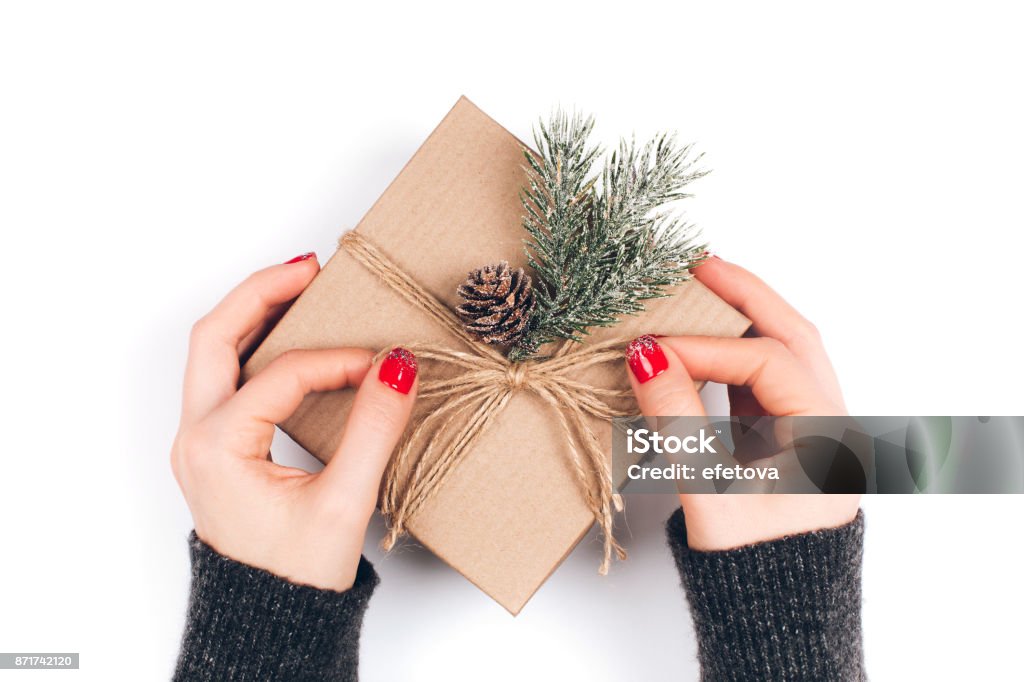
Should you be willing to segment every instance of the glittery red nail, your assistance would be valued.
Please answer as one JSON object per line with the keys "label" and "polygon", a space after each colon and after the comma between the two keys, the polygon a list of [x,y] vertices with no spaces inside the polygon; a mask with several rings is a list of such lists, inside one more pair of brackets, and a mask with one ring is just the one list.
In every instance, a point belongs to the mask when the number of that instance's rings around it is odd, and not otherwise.
{"label": "glittery red nail", "polygon": [[639,383],[643,384],[664,372],[668,367],[668,361],[662,349],[653,336],[649,335],[644,335],[633,340],[626,349],[626,355],[629,366]]}
{"label": "glittery red nail", "polygon": [[415,380],[418,368],[417,362],[414,354],[406,349],[396,347],[390,351],[380,366],[379,375],[380,381],[402,394],[408,394]]}
{"label": "glittery red nail", "polygon": [[316,256],[315,252],[308,252],[290,259],[283,264],[291,264],[303,261],[308,260]]}

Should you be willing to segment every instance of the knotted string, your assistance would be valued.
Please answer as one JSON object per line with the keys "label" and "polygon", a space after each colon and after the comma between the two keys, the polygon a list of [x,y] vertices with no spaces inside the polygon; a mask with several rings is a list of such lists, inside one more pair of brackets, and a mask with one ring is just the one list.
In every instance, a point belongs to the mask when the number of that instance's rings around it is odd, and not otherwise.
{"label": "knotted string", "polygon": [[[622,350],[628,339],[618,339],[591,345],[565,344],[550,359],[540,362],[510,362],[501,352],[474,339],[448,307],[428,292],[361,235],[352,230],[339,239],[339,247],[380,278],[385,285],[465,343],[469,352],[433,345],[405,344],[419,359],[436,361],[457,369],[459,373],[448,379],[421,381],[418,397],[423,400],[441,400],[438,406],[406,432],[386,470],[382,484],[381,510],[389,519],[389,530],[381,545],[386,552],[392,548],[411,520],[444,484],[517,391],[530,391],[552,408],[567,444],[569,459],[587,505],[603,532],[603,558],[598,572],[607,575],[613,554],[621,561],[627,555],[613,535],[614,512],[622,509],[621,497],[612,489],[611,472],[599,440],[587,422],[588,416],[606,420],[635,413],[613,408],[609,401],[631,399],[631,392],[597,387],[572,379],[571,375],[589,367],[623,360]],[[400,472],[410,471],[404,482],[400,481]]]}

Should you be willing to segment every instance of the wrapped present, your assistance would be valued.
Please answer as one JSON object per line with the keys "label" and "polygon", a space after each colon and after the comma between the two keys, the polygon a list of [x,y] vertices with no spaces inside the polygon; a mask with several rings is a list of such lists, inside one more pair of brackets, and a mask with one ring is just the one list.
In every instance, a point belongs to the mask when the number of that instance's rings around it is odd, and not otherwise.
{"label": "wrapped present", "polygon": [[[528,180],[523,144],[464,97],[459,100],[353,231],[340,238],[339,249],[243,367],[243,380],[289,349],[410,347],[420,360],[420,395],[406,437],[394,456],[380,500],[393,528],[389,544],[405,531],[515,615],[597,521],[605,531],[605,563],[620,550],[611,535],[615,503],[610,472],[611,416],[636,410],[626,397],[629,386],[620,340],[643,334],[740,336],[750,322],[692,278],[673,287],[668,296],[647,301],[641,314],[624,316],[614,327],[593,328],[583,343],[560,346],[544,361],[511,363],[497,347],[482,343],[455,311],[465,302],[457,292],[468,277],[505,277],[523,301],[530,294],[510,274],[525,266],[522,192]],[[319,460],[327,462],[339,444],[354,392],[338,391],[310,395],[281,428]],[[480,264],[508,260],[506,272],[480,273]],[[512,323],[486,333],[506,334]]]}

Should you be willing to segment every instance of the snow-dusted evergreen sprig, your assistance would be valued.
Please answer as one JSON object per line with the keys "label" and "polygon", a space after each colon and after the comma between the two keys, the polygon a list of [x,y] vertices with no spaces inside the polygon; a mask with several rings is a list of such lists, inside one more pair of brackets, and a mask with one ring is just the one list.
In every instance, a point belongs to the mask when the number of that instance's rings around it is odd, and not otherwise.
{"label": "snow-dusted evergreen sprig", "polygon": [[541,122],[535,131],[536,155],[525,149],[529,184],[522,193],[528,261],[538,277],[534,285],[536,305],[527,329],[510,351],[510,360],[522,360],[535,355],[543,344],[560,338],[580,342],[590,327],[614,325],[622,315],[641,312],[644,300],[662,296],[666,287],[687,279],[689,269],[702,262],[707,246],[699,241],[699,232],[672,210],[676,201],[689,196],[682,188],[707,173],[696,166],[702,156],[692,156],[692,146],[679,146],[672,135],[660,135],[638,148],[635,140],[623,141],[596,171],[602,149],[589,143],[594,118],[555,112],[548,123]]}

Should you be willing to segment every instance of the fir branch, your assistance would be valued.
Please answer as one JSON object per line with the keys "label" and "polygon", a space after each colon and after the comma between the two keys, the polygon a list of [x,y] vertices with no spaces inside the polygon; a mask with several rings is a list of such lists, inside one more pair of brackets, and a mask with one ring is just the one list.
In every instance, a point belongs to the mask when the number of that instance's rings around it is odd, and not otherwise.
{"label": "fir branch", "polygon": [[535,293],[537,302],[528,330],[510,351],[510,360],[521,360],[536,354],[542,345],[560,338],[580,342],[589,328],[614,325],[622,315],[640,313],[645,300],[665,295],[664,289],[687,278],[688,270],[701,262],[706,249],[699,241],[699,233],[671,210],[674,203],[690,195],[683,192],[684,186],[707,173],[696,166],[702,156],[693,157],[691,145],[679,147],[671,135],[659,135],[639,148],[634,140],[622,141],[597,173],[595,168],[600,149],[589,144],[594,119],[570,116],[558,111],[535,131],[536,155],[525,149],[529,182],[521,197],[525,213],[523,224],[530,237],[525,243],[529,263],[536,273]]}

